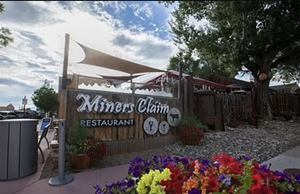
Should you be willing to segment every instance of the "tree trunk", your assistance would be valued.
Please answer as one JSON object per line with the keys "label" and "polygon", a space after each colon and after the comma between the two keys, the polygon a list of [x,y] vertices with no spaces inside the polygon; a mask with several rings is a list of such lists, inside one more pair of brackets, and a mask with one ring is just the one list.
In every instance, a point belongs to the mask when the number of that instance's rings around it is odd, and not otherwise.
{"label": "tree trunk", "polygon": [[259,77],[256,77],[257,86],[256,91],[256,106],[257,114],[262,116],[264,120],[272,120],[273,115],[272,114],[272,109],[270,103],[269,92],[269,88],[270,78],[266,78],[268,79],[262,81],[257,78]]}

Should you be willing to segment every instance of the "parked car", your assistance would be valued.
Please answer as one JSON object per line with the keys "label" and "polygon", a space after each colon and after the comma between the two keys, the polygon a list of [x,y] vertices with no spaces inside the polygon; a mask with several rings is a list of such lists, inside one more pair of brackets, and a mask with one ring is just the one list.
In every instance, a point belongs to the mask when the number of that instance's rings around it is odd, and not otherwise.
{"label": "parked car", "polygon": [[3,120],[4,118],[0,113],[0,120]]}
{"label": "parked car", "polygon": [[44,118],[45,117],[45,113],[41,112],[38,112],[37,114],[37,118],[40,119]]}
{"label": "parked car", "polygon": [[20,118],[25,118],[25,114],[24,111],[20,110],[16,110],[14,111],[18,116]]}
{"label": "parked car", "polygon": [[0,113],[3,117],[5,119],[15,119],[19,118],[17,114],[12,111],[0,111]]}
{"label": "parked car", "polygon": [[26,118],[35,119],[39,118],[38,117],[37,113],[36,112],[36,111],[29,110],[31,111],[27,110],[26,113]]}

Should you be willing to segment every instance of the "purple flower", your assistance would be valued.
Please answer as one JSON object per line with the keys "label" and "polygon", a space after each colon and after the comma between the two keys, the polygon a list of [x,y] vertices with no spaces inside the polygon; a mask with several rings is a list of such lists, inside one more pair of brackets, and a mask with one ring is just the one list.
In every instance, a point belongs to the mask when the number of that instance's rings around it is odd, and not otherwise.
{"label": "purple flower", "polygon": [[206,170],[206,168],[201,168],[200,170],[200,174],[201,172],[203,175]]}
{"label": "purple flower", "polygon": [[218,168],[222,165],[221,164],[217,162],[216,162],[212,165]]}
{"label": "purple flower", "polygon": [[202,164],[206,167],[209,167],[210,165],[210,161],[208,160],[202,160]]}
{"label": "purple flower", "polygon": [[128,181],[128,187],[133,187],[135,185],[135,181],[131,179],[131,180]]}
{"label": "purple flower", "polygon": [[285,182],[291,179],[290,175],[287,174],[282,172],[276,171],[275,171],[274,175],[277,176],[281,177],[280,178],[279,182],[282,182],[280,183]]}
{"label": "purple flower", "polygon": [[189,162],[187,158],[182,158],[180,161],[183,163],[181,164],[188,165],[189,163]]}
{"label": "purple flower", "polygon": [[252,160],[252,157],[246,156],[243,158],[248,161]]}
{"label": "purple flower", "polygon": [[265,165],[260,165],[260,171],[262,171],[266,173],[270,172],[269,168],[268,170],[268,165],[264,164]]}
{"label": "purple flower", "polygon": [[219,177],[218,182],[221,183],[225,180],[224,184],[228,186],[231,185],[231,180],[230,176],[228,180],[228,176],[225,174],[221,174]]}
{"label": "purple flower", "polygon": [[300,174],[294,176],[297,182],[300,184]]}
{"label": "purple flower", "polygon": [[96,188],[95,194],[102,194],[101,189],[99,185],[94,186],[95,190]]}
{"label": "purple flower", "polygon": [[202,192],[197,189],[194,188],[192,189],[187,193],[190,194],[201,194]]}
{"label": "purple flower", "polygon": [[227,176],[226,174],[221,174],[219,177],[218,182],[221,183],[225,178],[226,180]]}
{"label": "purple flower", "polygon": [[147,167],[145,170],[146,173],[149,173],[150,172],[150,168]]}

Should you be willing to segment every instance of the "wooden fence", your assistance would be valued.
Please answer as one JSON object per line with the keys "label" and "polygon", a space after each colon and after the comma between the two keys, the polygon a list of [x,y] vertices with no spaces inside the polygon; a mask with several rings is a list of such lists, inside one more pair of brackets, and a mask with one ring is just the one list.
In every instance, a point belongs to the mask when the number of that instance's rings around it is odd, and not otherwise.
{"label": "wooden fence", "polygon": [[[227,122],[238,120],[244,121],[248,121],[249,117],[251,116],[254,105],[254,93],[250,92],[242,93],[238,94],[230,93],[225,93],[217,92],[216,98],[221,100],[222,105],[222,109],[223,121],[229,123]],[[300,95],[289,94],[279,93],[271,93],[270,96],[272,110],[274,116],[281,116],[282,112],[288,111],[293,112],[295,115],[300,116]]]}
{"label": "wooden fence", "polygon": [[245,121],[248,119],[249,115],[252,111],[252,103],[251,92],[243,93],[235,93],[237,94],[231,93],[222,93],[218,92],[216,96],[216,98],[221,100],[222,104],[222,108],[223,114],[222,112],[224,122],[226,122],[238,120]]}
{"label": "wooden fence", "polygon": [[[139,99],[149,97],[145,95],[141,95],[121,93],[107,92],[103,91],[83,90],[69,89],[67,92],[67,107],[66,113],[67,129],[69,129],[71,123],[78,122],[83,119],[92,119],[96,120],[105,119],[134,119],[135,124],[131,126],[97,127],[91,127],[87,128],[89,136],[99,138],[107,143],[108,146],[107,151],[107,155],[114,155],[150,149],[167,145],[176,141],[176,129],[170,126],[169,132],[163,136],[158,130],[154,135],[149,135],[143,131],[144,120],[150,117],[154,117],[158,122],[158,124],[162,121],[167,121],[167,114],[154,113],[142,114],[134,112],[130,113],[110,113],[78,112],[77,108],[81,106],[82,102],[81,100],[76,99],[77,95],[81,93],[89,95],[91,101],[96,95],[100,95],[108,101],[113,102],[131,103],[135,104]],[[177,108],[181,110],[178,99],[169,97],[152,96],[154,100],[167,105],[171,108]]]}
{"label": "wooden fence", "polygon": [[[216,98],[222,99],[223,113],[224,122],[227,122],[236,120],[247,121],[251,115],[254,107],[254,93],[247,92],[242,94],[226,93],[217,93]],[[270,101],[274,117],[275,116],[281,116],[282,112],[288,111],[293,112],[295,115],[300,116],[300,95],[289,94],[279,93],[271,93],[270,96]]]}
{"label": "wooden fence", "polygon": [[288,111],[292,112],[296,115],[300,116],[300,95],[287,94],[281,93],[274,93],[270,95],[273,114],[276,116],[280,116],[282,112]]}

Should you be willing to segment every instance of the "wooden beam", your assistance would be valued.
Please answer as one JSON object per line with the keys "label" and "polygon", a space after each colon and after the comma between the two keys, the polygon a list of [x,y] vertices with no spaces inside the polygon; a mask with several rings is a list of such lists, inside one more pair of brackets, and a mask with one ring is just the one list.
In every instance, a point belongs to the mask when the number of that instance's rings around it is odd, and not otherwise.
{"label": "wooden beam", "polygon": [[69,49],[69,44],[70,36],[71,35],[67,34],[65,36],[65,42],[64,57],[63,69],[62,80],[62,89],[66,89],[67,87],[67,79],[68,65]]}

